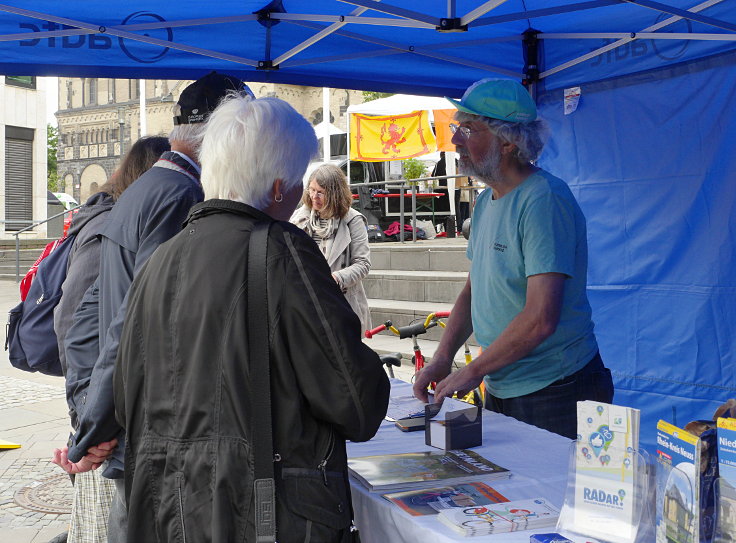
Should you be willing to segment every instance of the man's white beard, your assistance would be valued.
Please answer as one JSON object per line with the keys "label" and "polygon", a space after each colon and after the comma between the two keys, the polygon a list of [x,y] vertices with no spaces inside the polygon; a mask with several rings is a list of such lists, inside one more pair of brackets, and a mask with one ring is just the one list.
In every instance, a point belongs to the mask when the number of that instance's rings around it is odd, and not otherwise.
{"label": "man's white beard", "polygon": [[501,159],[500,146],[493,143],[483,161],[479,164],[472,163],[468,156],[461,158],[458,165],[459,173],[466,175],[471,176],[476,180],[480,181],[487,185],[492,186],[505,180],[505,176],[502,174],[500,165]]}

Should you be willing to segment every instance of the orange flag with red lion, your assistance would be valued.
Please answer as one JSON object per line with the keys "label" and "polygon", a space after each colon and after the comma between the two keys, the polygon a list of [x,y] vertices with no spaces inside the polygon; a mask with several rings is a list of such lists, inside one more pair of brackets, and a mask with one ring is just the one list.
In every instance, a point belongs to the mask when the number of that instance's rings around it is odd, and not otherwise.
{"label": "orange flag with red lion", "polygon": [[436,141],[428,120],[427,111],[417,111],[406,114],[385,116],[371,116],[360,114],[351,114],[350,119],[350,159],[364,161],[382,161],[408,159],[436,151]]}

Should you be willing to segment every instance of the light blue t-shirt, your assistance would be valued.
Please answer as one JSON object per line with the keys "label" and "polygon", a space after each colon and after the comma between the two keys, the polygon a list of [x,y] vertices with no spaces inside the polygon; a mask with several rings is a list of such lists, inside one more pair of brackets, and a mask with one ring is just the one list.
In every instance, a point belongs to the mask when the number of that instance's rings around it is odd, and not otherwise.
{"label": "light blue t-shirt", "polygon": [[483,348],[491,344],[521,311],[526,303],[527,277],[538,274],[555,272],[567,275],[560,318],[556,331],[527,356],[498,371],[486,376],[486,386],[493,395],[500,398],[510,398],[532,393],[580,369],[592,359],[598,349],[593,330],[590,307],[586,293],[587,265],[587,245],[585,217],[566,183],[540,169],[502,198],[494,200],[490,189],[481,192],[473,211],[472,226],[467,255],[471,262],[472,322],[476,339]]}

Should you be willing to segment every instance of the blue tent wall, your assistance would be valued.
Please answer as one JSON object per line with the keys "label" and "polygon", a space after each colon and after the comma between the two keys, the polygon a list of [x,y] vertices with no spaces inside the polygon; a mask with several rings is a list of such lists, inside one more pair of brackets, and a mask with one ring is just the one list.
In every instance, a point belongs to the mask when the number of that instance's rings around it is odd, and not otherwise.
{"label": "blue tent wall", "polygon": [[540,164],[569,183],[587,216],[590,261],[589,292],[602,356],[614,375],[616,402],[642,409],[641,442],[648,447],[653,446],[656,421],[661,418],[683,425],[694,419],[710,418],[717,404],[736,395],[736,229],[736,109],[732,103],[736,91],[736,56],[732,53],[679,66],[582,86],[579,108],[573,114],[563,115],[563,89],[539,94],[540,113],[550,122],[553,136]]}

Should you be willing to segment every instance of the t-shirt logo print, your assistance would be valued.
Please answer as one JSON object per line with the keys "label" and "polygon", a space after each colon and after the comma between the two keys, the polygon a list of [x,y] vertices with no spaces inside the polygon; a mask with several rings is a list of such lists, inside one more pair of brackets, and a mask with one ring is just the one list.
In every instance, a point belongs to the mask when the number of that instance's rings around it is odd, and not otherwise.
{"label": "t-shirt logo print", "polygon": [[494,250],[496,251],[503,252],[507,249],[507,245],[499,243],[500,242],[494,242],[493,247]]}

